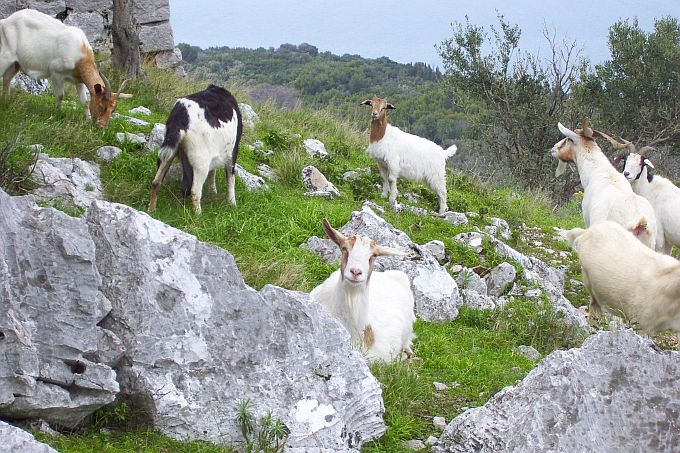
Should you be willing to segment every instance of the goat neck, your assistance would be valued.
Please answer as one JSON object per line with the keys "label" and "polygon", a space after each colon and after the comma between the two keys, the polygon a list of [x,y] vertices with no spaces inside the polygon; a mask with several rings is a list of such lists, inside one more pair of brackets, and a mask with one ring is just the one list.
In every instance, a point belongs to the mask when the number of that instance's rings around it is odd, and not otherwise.
{"label": "goat neck", "polygon": [[370,143],[372,144],[377,142],[381,140],[385,136],[386,130],[388,123],[386,114],[384,112],[376,119],[372,119],[371,123],[370,138]]}
{"label": "goat neck", "polygon": [[84,42],[81,49],[83,57],[77,61],[73,71],[73,77],[77,82],[85,84],[91,95],[95,94],[95,87],[98,83],[102,87],[107,86],[97,68],[94,59],[94,55],[91,49]]}

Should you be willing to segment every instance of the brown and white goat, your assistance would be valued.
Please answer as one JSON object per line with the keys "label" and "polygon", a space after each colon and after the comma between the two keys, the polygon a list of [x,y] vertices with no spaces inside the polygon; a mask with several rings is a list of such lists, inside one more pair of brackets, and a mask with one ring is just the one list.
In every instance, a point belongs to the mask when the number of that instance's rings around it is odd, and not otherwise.
{"label": "brown and white goat", "polygon": [[16,12],[0,22],[0,72],[3,76],[3,96],[8,98],[11,79],[20,71],[35,79],[49,78],[52,82],[56,100],[56,108],[60,109],[64,94],[64,81],[75,83],[79,96],[80,102],[88,119],[92,118],[98,127],[105,127],[114,111],[119,98],[131,96],[121,93],[126,81],[121,84],[118,94],[113,94],[108,80],[99,71],[94,60],[93,51],[83,31],[76,27],[65,25],[60,21],[38,11],[30,9],[25,9]]}
{"label": "brown and white goat", "polygon": [[582,212],[586,226],[590,226],[604,220],[615,221],[634,234],[642,243],[655,250],[662,251],[664,244],[662,228],[650,203],[642,197],[635,194],[624,176],[614,168],[595,141],[594,136],[604,137],[606,135],[590,128],[585,119],[581,130],[571,131],[558,122],[558,128],[566,138],[555,144],[551,150],[552,156],[560,160],[555,175],[560,176],[566,169],[568,162],[576,164],[583,189]]}
{"label": "brown and white goat", "polygon": [[339,247],[342,253],[340,268],[334,272],[321,284],[314,289],[310,295],[341,322],[349,333],[353,347],[362,351],[368,360],[390,361],[412,355],[411,344],[414,337],[413,330],[414,316],[414,299],[408,276],[400,270],[374,271],[374,263],[377,256],[403,256],[408,254],[398,250],[376,244],[375,240],[362,236],[346,236],[331,227],[325,218],[322,226],[330,239]]}
{"label": "brown and white goat", "polygon": [[396,108],[385,99],[376,97],[364,101],[360,104],[371,106],[371,120],[370,143],[367,149],[368,155],[372,157],[378,165],[383,181],[382,197],[387,198],[389,193],[389,202],[394,205],[398,194],[396,185],[397,179],[401,177],[414,181],[423,181],[437,194],[439,203],[439,213],[442,214],[448,210],[447,201],[446,174],[446,160],[457,152],[457,146],[453,145],[445,150],[435,143],[427,139],[403,131],[396,127],[389,124],[387,120],[387,110]]}

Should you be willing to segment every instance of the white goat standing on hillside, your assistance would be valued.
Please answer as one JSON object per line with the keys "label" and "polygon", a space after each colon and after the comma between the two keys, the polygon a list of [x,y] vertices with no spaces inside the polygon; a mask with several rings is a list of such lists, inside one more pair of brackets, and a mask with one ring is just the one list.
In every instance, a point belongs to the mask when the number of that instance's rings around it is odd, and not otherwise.
{"label": "white goat standing on hillside", "polygon": [[554,145],[551,151],[553,157],[559,159],[556,176],[563,174],[569,162],[576,164],[583,189],[582,212],[586,227],[604,220],[615,221],[634,234],[642,243],[655,250],[662,250],[664,246],[663,231],[651,205],[645,198],[635,194],[624,176],[615,169],[594,140],[593,136],[607,137],[606,134],[592,130],[584,119],[582,129],[575,132],[558,123],[558,128],[566,137]]}
{"label": "white goat standing on hillside", "polygon": [[[0,72],[3,76],[3,97],[8,98],[11,79],[20,71],[35,79],[49,78],[53,84],[57,109],[60,109],[64,94],[64,80],[75,84],[87,119],[94,118],[98,127],[105,127],[116,107],[117,99],[132,96],[121,93],[126,81],[122,83],[118,93],[113,95],[108,81],[99,71],[95,63],[92,49],[83,31],[76,27],[65,25],[60,21],[38,11],[30,9],[25,9],[16,12],[0,22]],[[88,107],[88,90],[90,98]]]}
{"label": "white goat standing on hillside", "polygon": [[567,232],[567,240],[578,252],[582,270],[583,281],[591,296],[590,315],[597,315],[604,308],[616,315],[624,315],[630,320],[638,324],[642,330],[652,334],[668,329],[674,330],[680,341],[680,262],[672,257],[655,252],[636,240],[632,234],[617,223],[609,221],[602,221],[586,229],[576,228]]}
{"label": "white goat standing on hillside", "polygon": [[438,145],[424,138],[402,131],[397,127],[388,124],[387,117],[387,110],[396,108],[384,99],[376,97],[360,103],[372,107],[371,119],[370,143],[366,152],[375,160],[379,168],[383,181],[382,198],[389,197],[390,203],[394,205],[398,194],[396,184],[398,178],[403,177],[410,180],[424,182],[437,194],[439,203],[439,213],[442,214],[448,210],[447,201],[446,174],[446,160],[457,152],[457,148],[455,144],[444,150]]}
{"label": "white goat standing on hillside", "polygon": [[415,321],[414,308],[414,298],[408,277],[403,271],[391,270],[383,272],[374,271],[374,259],[379,256],[402,256],[407,254],[398,250],[378,245],[371,239],[361,236],[346,237],[335,229],[324,218],[323,227],[327,235],[340,249],[342,253],[340,267],[310,293],[311,297],[320,303],[325,309],[338,318],[350,334],[353,347],[362,351],[368,360],[390,361],[401,358],[403,352],[408,357],[412,356],[413,325]]}

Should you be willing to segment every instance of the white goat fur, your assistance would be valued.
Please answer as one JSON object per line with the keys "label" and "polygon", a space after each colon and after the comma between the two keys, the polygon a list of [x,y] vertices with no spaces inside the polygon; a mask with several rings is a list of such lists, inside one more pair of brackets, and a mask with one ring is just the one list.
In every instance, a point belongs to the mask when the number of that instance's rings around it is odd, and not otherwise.
{"label": "white goat fur", "polygon": [[626,159],[623,175],[628,179],[634,192],[648,200],[653,207],[658,220],[662,225],[665,239],[663,253],[669,254],[673,245],[680,248],[680,189],[669,180],[656,174],[652,175],[649,172],[649,167],[654,168],[652,163],[645,156],[635,153],[630,153]]}
{"label": "white goat fur", "polygon": [[655,333],[670,329],[680,336],[680,262],[672,257],[653,251],[636,240],[632,234],[617,223],[609,221],[602,221],[586,229],[576,228],[567,232],[567,240],[578,252],[582,270],[583,281],[591,296],[591,315],[596,315],[604,308],[616,315],[623,314],[632,321],[638,323],[641,329],[649,333]]}
{"label": "white goat fur", "polygon": [[445,150],[435,143],[424,138],[403,131],[387,122],[386,110],[395,108],[384,99],[375,97],[360,104],[372,107],[370,142],[366,152],[377,162],[383,181],[382,197],[387,198],[389,193],[389,202],[395,204],[398,193],[396,183],[399,176],[414,181],[423,181],[437,194],[439,203],[439,213],[442,214],[448,210],[447,201],[446,174],[446,160],[457,152],[456,144],[451,146]]}
{"label": "white goat fur", "polygon": [[[52,82],[59,110],[64,94],[64,80],[75,84],[87,119],[93,117],[100,127],[105,126],[114,110],[119,97],[130,97],[130,95],[118,93],[113,95],[107,80],[101,75],[96,66],[92,49],[83,31],[76,27],[66,25],[54,18],[33,9],[25,9],[16,12],[0,22],[0,74],[3,74],[3,96],[8,97],[10,82],[19,69],[35,80],[49,78]],[[88,101],[88,90],[91,97]]]}
{"label": "white goat fur", "polygon": [[615,221],[637,236],[641,242],[654,250],[663,250],[664,245],[662,225],[657,221],[652,205],[644,198],[635,194],[624,176],[614,168],[591,136],[602,134],[589,128],[586,121],[582,130],[575,132],[558,123],[558,128],[566,137],[554,145],[551,150],[552,156],[560,160],[555,176],[560,176],[566,169],[567,163],[571,162],[576,164],[583,189],[582,212],[586,227],[605,220]]}
{"label": "white goat fur", "polygon": [[310,296],[337,318],[349,332],[353,347],[361,351],[369,361],[389,361],[401,359],[402,353],[409,357],[412,355],[413,325],[415,321],[414,308],[414,299],[408,276],[403,271],[391,270],[383,272],[373,271],[373,263],[376,256],[405,255],[405,253],[386,247],[380,246],[367,237],[357,236],[346,237],[331,227],[324,218],[324,229],[328,235],[340,248],[342,252],[341,266],[311,292]]}

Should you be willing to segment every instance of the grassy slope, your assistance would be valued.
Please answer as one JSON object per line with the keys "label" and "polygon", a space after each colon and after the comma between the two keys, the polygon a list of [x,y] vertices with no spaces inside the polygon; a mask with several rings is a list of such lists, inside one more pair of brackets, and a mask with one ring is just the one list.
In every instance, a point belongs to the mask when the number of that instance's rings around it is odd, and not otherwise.
{"label": "grassy slope", "polygon": [[[218,195],[204,194],[203,216],[195,217],[188,202],[182,201],[177,184],[164,184],[154,217],[231,251],[248,283],[257,289],[268,283],[308,292],[334,269],[313,254],[298,248],[311,235],[322,236],[321,219],[326,216],[334,226],[342,226],[365,197],[384,204],[373,185],[379,181],[374,165],[364,153],[366,138],[363,132],[322,112],[303,110],[285,113],[266,105],[254,106],[262,119],[254,131],[245,131],[238,162],[253,173],[259,160],[246,145],[259,138],[276,151],[268,163],[282,176],[269,190],[249,193],[237,179],[237,209],[225,203],[223,174],[218,177]],[[514,346],[532,344],[542,353],[577,344],[580,337],[560,324],[548,306],[518,299],[502,312],[463,311],[454,322],[439,324],[417,323],[416,361],[372,367],[384,387],[388,432],[384,438],[364,448],[366,452],[401,452],[403,440],[439,435],[432,426],[431,416],[444,415],[448,421],[467,407],[482,405],[492,394],[522,378],[535,364],[513,352]],[[35,97],[14,91],[13,98],[0,104],[0,148],[20,135],[15,155],[28,155],[27,145],[41,142],[50,155],[92,158],[99,145],[114,144],[113,135],[119,131],[149,131],[117,119],[103,132],[87,124],[78,105],[56,114],[52,97]],[[554,213],[543,194],[485,188],[463,174],[449,173],[449,205],[452,210],[481,212],[474,225],[482,227],[491,215],[505,218],[514,228],[523,223],[541,228],[550,237],[553,226],[572,227],[580,224],[579,214],[573,208]],[[155,166],[155,156],[134,145],[126,144],[121,156],[101,170],[108,199],[145,210]],[[63,452],[100,451],[224,451],[204,444],[180,444],[146,431],[127,431],[102,434],[96,429],[48,442]],[[408,233],[415,242],[423,243],[433,239],[443,240],[454,263],[494,266],[501,260],[492,253],[481,258],[450,239],[468,228],[456,227],[434,218],[424,218],[406,213],[397,214],[388,210],[384,219]],[[123,114],[136,105],[145,105],[154,112],[151,121],[164,122],[174,98],[203,87],[195,82],[180,80],[150,69],[151,84],[134,83],[129,89],[136,99],[121,101],[119,111]],[[339,188],[343,195],[334,201],[305,197],[298,177],[301,167],[314,162]],[[324,141],[332,156],[320,162],[307,157],[299,148],[302,139],[310,137]],[[422,185],[400,182],[400,190],[422,195],[421,206],[434,210],[436,199]],[[350,184],[342,182],[342,172],[360,167],[371,167],[375,171]],[[433,380],[451,385],[452,389],[438,394],[433,390]],[[510,243],[524,249],[515,236]],[[546,244],[562,250],[561,244]],[[76,99],[73,90],[66,97]],[[105,416],[106,424],[116,420]]]}

